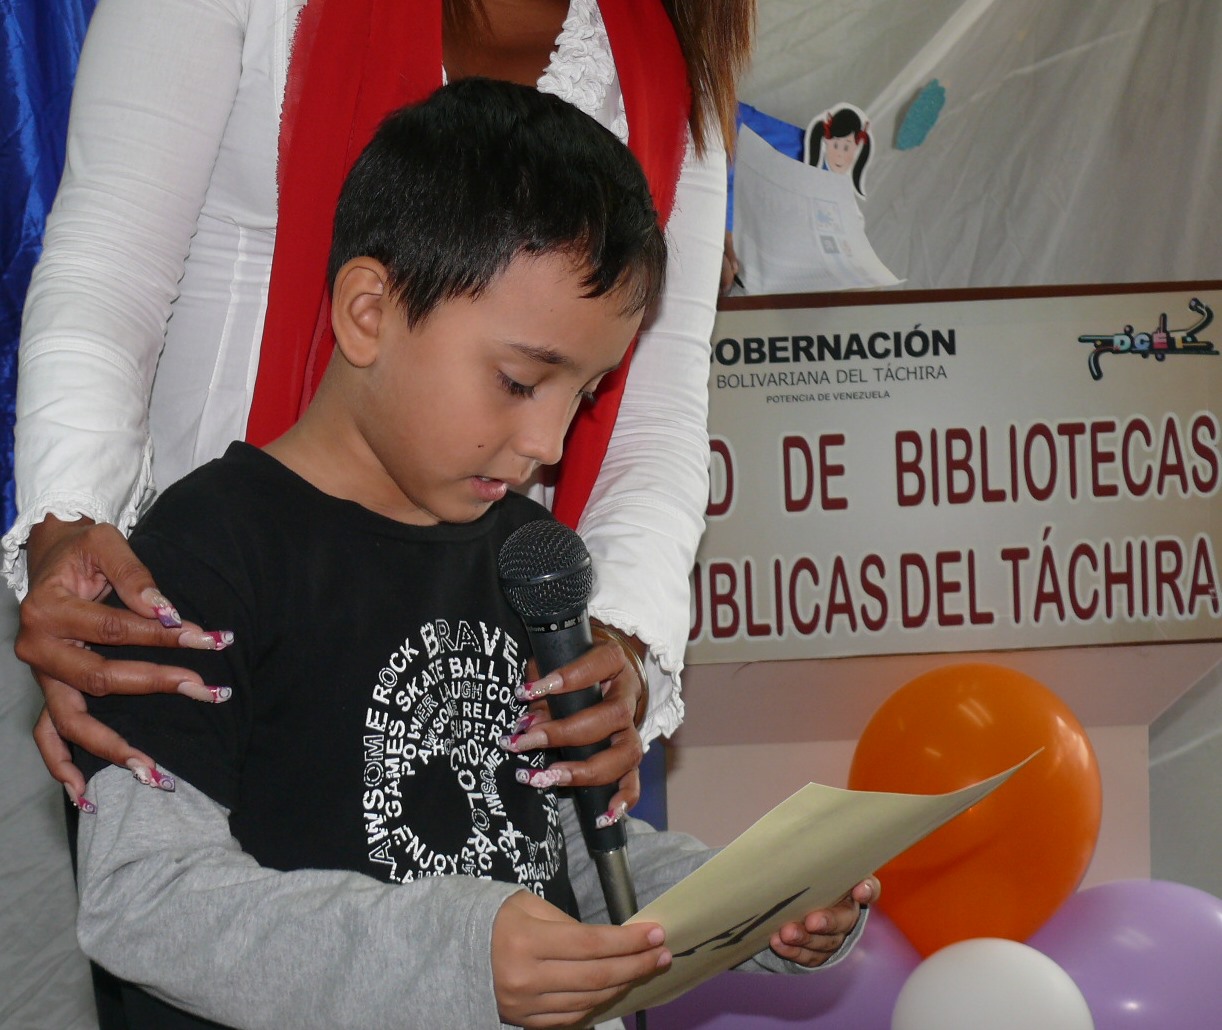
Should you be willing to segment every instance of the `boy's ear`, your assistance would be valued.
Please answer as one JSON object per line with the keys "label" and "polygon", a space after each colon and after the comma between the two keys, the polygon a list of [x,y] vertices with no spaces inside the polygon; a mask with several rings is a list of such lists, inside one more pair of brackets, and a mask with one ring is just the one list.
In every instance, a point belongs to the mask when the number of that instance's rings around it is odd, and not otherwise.
{"label": "boy's ear", "polygon": [[336,275],[332,295],[332,323],[338,348],[350,364],[365,368],[377,358],[381,333],[390,302],[387,270],[379,261],[368,257],[357,257],[344,264]]}

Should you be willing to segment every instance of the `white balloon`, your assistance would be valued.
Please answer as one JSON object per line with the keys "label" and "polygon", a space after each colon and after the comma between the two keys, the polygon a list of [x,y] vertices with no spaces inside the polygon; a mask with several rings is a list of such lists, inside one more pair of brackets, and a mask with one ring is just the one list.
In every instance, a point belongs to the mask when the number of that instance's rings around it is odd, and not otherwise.
{"label": "white balloon", "polygon": [[925,959],[911,974],[900,991],[892,1017],[891,1030],[1094,1030],[1094,1022],[1084,997],[1070,976],[1053,960],[1025,944],[997,938],[976,938],[949,945]]}

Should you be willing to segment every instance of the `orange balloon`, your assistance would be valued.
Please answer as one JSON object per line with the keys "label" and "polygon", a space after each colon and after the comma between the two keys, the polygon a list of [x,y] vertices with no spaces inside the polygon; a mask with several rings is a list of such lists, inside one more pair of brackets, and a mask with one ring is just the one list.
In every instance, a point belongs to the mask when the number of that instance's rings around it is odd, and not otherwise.
{"label": "orange balloon", "polygon": [[1079,886],[1097,842],[1102,808],[1101,784],[1095,755],[1084,730],[1067,706],[1045,686],[1020,672],[985,663],[949,665],[915,678],[890,697],[871,718],[855,749],[848,785],[856,790],[928,794],[951,792],[1001,772],[1042,748],[1041,753],[992,794],[879,870],[884,889],[879,904],[923,956],[959,940],[993,936],[1025,942]]}

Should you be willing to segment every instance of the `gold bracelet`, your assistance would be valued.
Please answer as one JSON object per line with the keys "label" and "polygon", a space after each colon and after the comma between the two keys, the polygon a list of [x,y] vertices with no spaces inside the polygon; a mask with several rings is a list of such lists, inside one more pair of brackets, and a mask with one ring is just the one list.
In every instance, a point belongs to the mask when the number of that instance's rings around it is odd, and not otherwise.
{"label": "gold bracelet", "polygon": [[641,692],[633,717],[634,725],[639,729],[643,722],[648,708],[649,694],[649,685],[642,657],[637,651],[628,637],[615,627],[598,623],[592,625],[592,634],[595,638],[614,643],[628,655],[630,663],[637,675],[641,686]]}

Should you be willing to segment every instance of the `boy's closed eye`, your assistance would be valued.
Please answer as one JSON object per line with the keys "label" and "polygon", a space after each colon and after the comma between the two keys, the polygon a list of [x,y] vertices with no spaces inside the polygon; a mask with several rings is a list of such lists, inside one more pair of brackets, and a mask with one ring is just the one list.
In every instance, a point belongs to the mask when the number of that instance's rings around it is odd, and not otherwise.
{"label": "boy's closed eye", "polygon": [[579,392],[579,400],[584,405],[593,404],[597,399],[597,393],[603,378],[602,374],[585,385]]}
{"label": "boy's closed eye", "polygon": [[503,372],[498,370],[497,374],[498,380],[503,388],[512,396],[530,400],[535,394],[535,386],[524,384],[515,380]]}
{"label": "boy's closed eye", "polygon": [[[533,385],[527,385],[517,381],[502,371],[498,371],[497,376],[502,388],[512,396],[524,399],[533,399],[537,387]],[[597,390],[602,378],[601,376],[578,391],[580,401],[584,404],[592,404],[597,398]]]}

